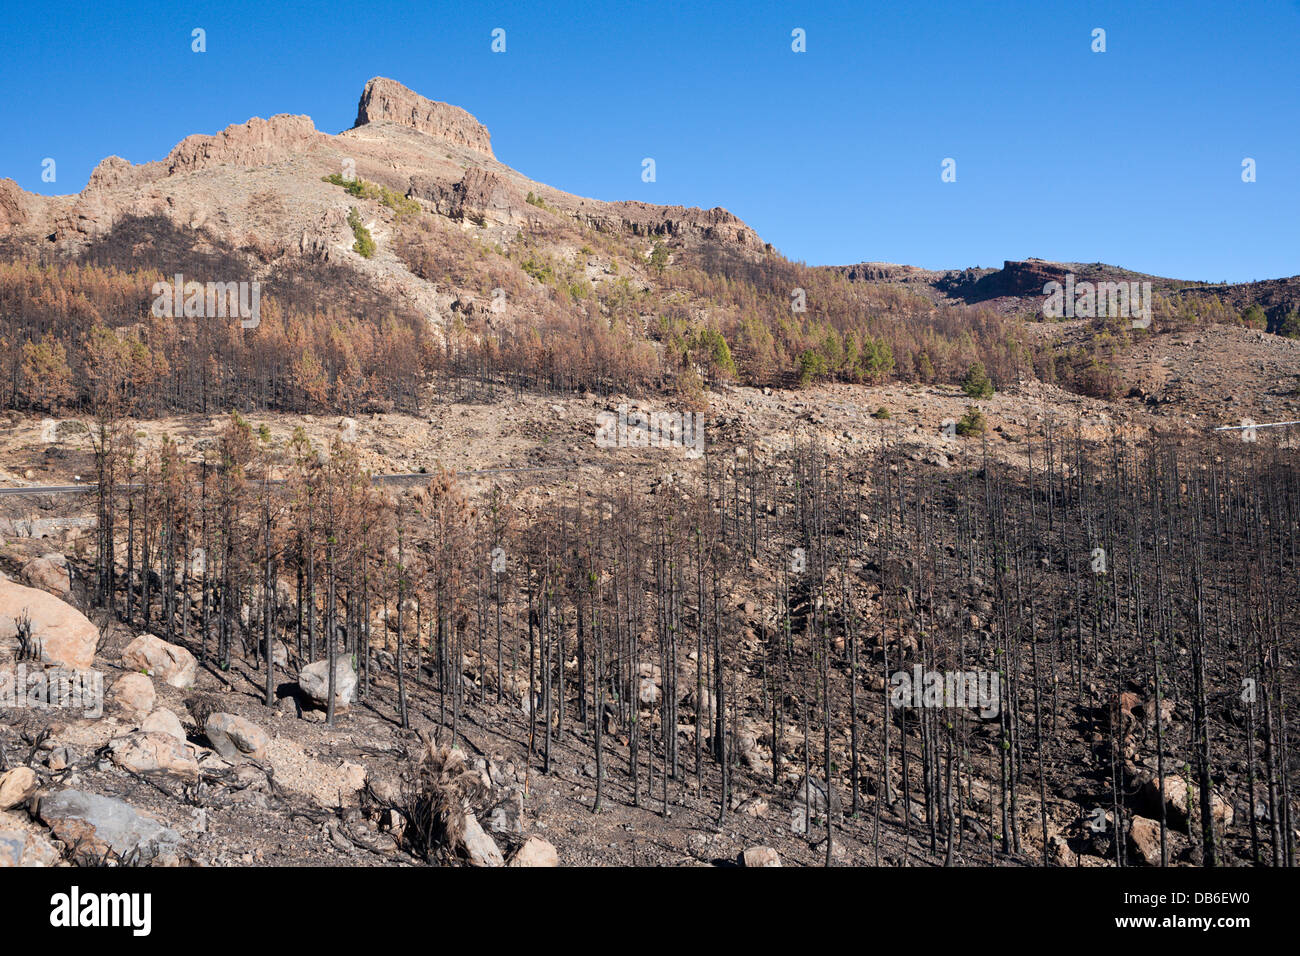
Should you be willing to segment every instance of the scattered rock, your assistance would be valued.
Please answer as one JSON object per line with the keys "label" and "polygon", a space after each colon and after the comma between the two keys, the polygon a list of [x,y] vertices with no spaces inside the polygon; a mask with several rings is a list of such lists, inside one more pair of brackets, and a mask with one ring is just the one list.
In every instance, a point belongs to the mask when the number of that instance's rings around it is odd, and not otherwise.
{"label": "scattered rock", "polygon": [[7,810],[27,802],[36,791],[39,784],[35,772],[29,767],[21,766],[0,774],[0,811]]}
{"label": "scattered rock", "polygon": [[57,746],[50,751],[46,761],[47,767],[52,771],[58,772],[67,769],[73,759],[72,753],[67,747]]}
{"label": "scattered rock", "polygon": [[97,865],[106,860],[147,863],[174,855],[180,840],[178,833],[119,800],[75,790],[64,790],[41,799],[39,806],[39,816],[66,846],[74,859],[83,865]]}
{"label": "scattered rock", "polygon": [[116,709],[122,711],[131,721],[139,721],[152,712],[156,702],[156,693],[151,679],[142,673],[129,673],[116,680],[109,691],[109,699]]}
{"label": "scattered rock", "polygon": [[205,732],[214,750],[227,760],[233,760],[243,755],[261,759],[265,758],[270,741],[269,735],[263,730],[244,718],[228,713],[213,713],[206,718]]}
{"label": "scattered rock", "polygon": [[504,859],[495,842],[485,833],[473,813],[465,812],[462,842],[462,849],[471,865],[482,867],[498,867],[504,865]]}
{"label": "scattered rock", "polygon": [[39,834],[17,830],[0,830],[0,868],[21,867],[26,868],[55,866],[59,861],[59,853],[48,840]]}
{"label": "scattered rock", "polygon": [[197,661],[189,651],[149,634],[142,634],[130,643],[122,652],[122,662],[128,669],[145,673],[162,680],[171,686],[182,689],[193,687],[197,674]]}
{"label": "scattered rock", "polygon": [[168,774],[190,782],[198,781],[199,770],[194,747],[165,732],[138,731],[110,741],[109,745],[111,758],[116,765],[130,772],[140,774]]}
{"label": "scattered rock", "polygon": [[[328,659],[309,663],[300,670],[298,683],[301,689],[314,703],[321,707],[327,707],[329,691],[329,666]],[[354,699],[357,683],[357,676],[349,661],[343,656],[335,659],[335,691],[334,696],[336,713],[346,712]]]}
{"label": "scattered rock", "polygon": [[765,846],[748,847],[740,854],[739,863],[746,867],[782,867],[778,853],[775,849]]}
{"label": "scattered rock", "polygon": [[558,853],[555,847],[547,841],[536,836],[530,836],[509,860],[508,867],[559,867]]}
{"label": "scattered rock", "polygon": [[[838,861],[842,862],[847,861],[849,856],[847,848],[842,841],[836,840],[831,844],[831,855],[832,861]],[[815,859],[822,863],[825,859],[827,846],[824,839],[813,846],[812,851]]]}

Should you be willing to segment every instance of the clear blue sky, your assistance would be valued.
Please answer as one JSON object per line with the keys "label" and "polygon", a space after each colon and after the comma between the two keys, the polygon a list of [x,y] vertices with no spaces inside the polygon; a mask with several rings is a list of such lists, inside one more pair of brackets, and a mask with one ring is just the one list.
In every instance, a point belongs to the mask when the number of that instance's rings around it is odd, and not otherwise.
{"label": "clear blue sky", "polygon": [[[728,207],[789,257],[818,265],[880,259],[945,269],[1030,257],[1105,262],[1175,277],[1240,281],[1300,273],[1300,0],[1125,2],[1034,2],[781,4],[761,2],[639,3],[284,3],[225,0],[220,3],[7,4],[0,44],[0,174],[35,192],[77,193],[100,158],[114,153],[137,163],[163,157],[183,136],[281,112],[309,114],[328,133],[351,127],[361,87],[372,75],[387,75],[432,98],[463,106],[489,126],[498,157],[534,179],[589,197]],[[194,27],[206,29],[207,53],[190,52]],[[489,50],[494,27],[507,30],[504,55]],[[941,161],[956,159],[957,182],[940,182]],[[806,30],[807,53],[791,52],[791,30]],[[641,182],[641,159],[657,162],[657,182]],[[1244,157],[1257,160],[1257,182],[1240,180]],[[57,161],[57,183],[40,181],[45,157]],[[1090,51],[1095,27],[1106,29],[1106,53]]]}

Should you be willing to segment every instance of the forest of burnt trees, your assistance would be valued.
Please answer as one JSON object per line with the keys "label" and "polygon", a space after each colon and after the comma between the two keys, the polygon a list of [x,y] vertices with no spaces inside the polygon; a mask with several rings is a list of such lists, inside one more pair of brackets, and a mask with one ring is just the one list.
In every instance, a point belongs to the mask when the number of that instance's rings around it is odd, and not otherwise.
{"label": "forest of burnt trees", "polygon": [[[285,259],[263,276],[259,324],[246,330],[238,321],[151,315],[153,285],[180,274],[188,280],[233,281],[253,276],[248,254],[156,218],[126,218],[106,237],[72,258],[0,247],[0,408],[53,413],[93,407],[97,380],[111,374],[123,387],[130,413],[141,416],[212,411],[419,412],[421,389],[435,376],[452,390],[471,391],[489,382],[536,390],[671,392],[693,402],[714,382],[732,380],[755,385],[806,385],[821,381],[956,383],[978,361],[998,383],[1033,377],[1104,397],[1117,388],[1112,363],[1137,333],[1114,321],[1098,320],[1087,345],[1062,348],[1026,337],[1017,320],[985,308],[934,302],[902,287],[853,285],[840,273],[809,268],[769,253],[753,261],[713,245],[672,251],[670,265],[639,263],[643,253],[625,239],[564,224],[522,233],[510,249],[487,245],[430,215],[403,226],[395,250],[413,274],[457,293],[442,331],[343,265]],[[644,271],[650,276],[616,275],[596,286],[584,277],[588,254]],[[1157,316],[1162,326],[1185,321],[1157,296]],[[554,252],[562,244],[587,243],[574,261]]]}
{"label": "forest of burnt trees", "polygon": [[[594,754],[593,810],[618,799],[668,813],[671,795],[711,800],[720,819],[736,811],[733,791],[785,793],[800,780],[806,836],[823,839],[828,863],[842,833],[881,851],[883,829],[904,835],[907,856],[941,863],[1137,861],[1128,828],[1138,815],[1158,825],[1158,863],[1294,865],[1293,755],[1300,481],[1280,445],[1173,440],[1090,444],[1066,421],[1027,436],[1030,476],[987,458],[981,468],[941,470],[908,459],[879,422],[870,453],[832,457],[810,442],[766,461],[753,448],[712,448],[697,468],[646,482],[567,474],[553,499],[497,486],[478,496],[447,471],[409,488],[372,483],[345,442],[315,449],[302,435],[280,447],[236,414],[201,462],[187,461],[169,444],[147,452],[109,415],[97,422],[98,525],[93,598],[131,625],[186,644],[217,669],[240,657],[264,669],[266,704],[293,675],[275,666],[277,642],[302,660],[354,661],[363,702],[407,726],[409,699],[436,700],[435,721],[454,745],[468,716],[495,705],[528,736],[531,772],[550,773],[557,743],[580,740]],[[891,676],[918,666],[928,671],[995,672],[1001,707],[983,716],[957,706],[894,706]]]}

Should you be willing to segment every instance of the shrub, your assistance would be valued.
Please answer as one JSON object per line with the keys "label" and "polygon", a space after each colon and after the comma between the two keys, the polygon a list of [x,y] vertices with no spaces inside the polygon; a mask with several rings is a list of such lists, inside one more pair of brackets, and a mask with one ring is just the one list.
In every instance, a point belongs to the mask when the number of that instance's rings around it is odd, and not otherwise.
{"label": "shrub", "polygon": [[1293,338],[1300,339],[1300,311],[1292,310],[1284,318],[1279,327],[1279,334],[1289,338]]}
{"label": "shrub", "polygon": [[799,384],[806,387],[816,380],[825,376],[828,371],[827,363],[825,357],[815,350],[810,349],[804,351],[799,357],[798,364]]}
{"label": "shrub", "polygon": [[872,418],[880,420],[890,420],[891,414],[888,408],[884,406],[880,406],[876,411],[872,413]]}
{"label": "shrub", "polygon": [[968,407],[966,414],[957,422],[955,430],[958,435],[965,437],[978,437],[986,431],[986,420],[982,413],[977,407],[972,405]]}
{"label": "shrub", "polygon": [[377,250],[377,246],[370,232],[363,224],[359,213],[356,207],[352,207],[349,212],[347,220],[353,232],[355,239],[353,250],[359,253],[364,258],[371,258]]}
{"label": "shrub", "polygon": [[322,177],[322,181],[343,187],[349,194],[359,198],[375,200],[393,210],[398,220],[417,214],[423,210],[417,201],[383,185],[367,182],[359,178],[346,181],[339,173]]}
{"label": "shrub", "polygon": [[539,262],[531,256],[520,265],[523,271],[536,280],[543,283],[550,283],[554,278],[554,271],[549,263]]}
{"label": "shrub", "polygon": [[653,248],[649,258],[649,264],[657,273],[662,274],[668,262],[669,254],[667,247],[662,243],[656,243]]}
{"label": "shrub", "polygon": [[1267,316],[1262,307],[1257,304],[1251,304],[1243,313],[1241,317],[1242,324],[1249,328],[1263,330],[1267,328]]}
{"label": "shrub", "polygon": [[967,396],[976,399],[991,397],[995,391],[984,366],[981,362],[976,362],[969,369],[962,383],[963,389]]}
{"label": "shrub", "polygon": [[421,736],[422,749],[418,758],[410,759],[403,772],[398,799],[382,808],[400,813],[405,822],[402,838],[407,849],[426,861],[441,860],[464,847],[468,814],[475,811],[483,813],[491,788],[484,783],[485,777],[466,764],[464,751],[437,745],[422,731]]}

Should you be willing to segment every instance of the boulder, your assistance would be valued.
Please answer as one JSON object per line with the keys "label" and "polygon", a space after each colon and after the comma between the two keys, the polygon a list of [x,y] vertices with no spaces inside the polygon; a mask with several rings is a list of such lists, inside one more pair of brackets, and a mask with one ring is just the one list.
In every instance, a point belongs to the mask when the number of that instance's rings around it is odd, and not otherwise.
{"label": "boulder", "polygon": [[197,661],[189,651],[149,634],[142,634],[132,641],[122,652],[122,664],[131,670],[151,675],[176,688],[185,689],[193,686],[197,676]]}
{"label": "boulder", "polygon": [[497,845],[482,828],[473,813],[467,811],[464,818],[462,850],[471,865],[479,867],[499,867],[504,865],[504,859]]}
{"label": "boulder", "polygon": [[133,721],[139,721],[153,711],[156,701],[156,695],[152,680],[146,675],[139,673],[128,673],[114,682],[109,691],[109,698],[114,708],[125,714]]}
{"label": "boulder", "polygon": [[[810,833],[808,815],[811,811],[812,823],[823,822],[827,814],[828,798],[825,783],[817,779],[804,778],[799,785],[791,804],[791,831],[797,833]],[[840,809],[838,794],[830,790],[829,806],[833,815],[838,816]]]}
{"label": "boulder", "polygon": [[[1194,787],[1189,788],[1185,779],[1180,775],[1168,774],[1164,777],[1165,820],[1169,828],[1186,832],[1191,816],[1199,813],[1199,791]],[[1139,788],[1137,799],[1138,807],[1142,812],[1158,821],[1160,815],[1161,791],[1159,778],[1151,777]],[[1211,817],[1220,832],[1231,825],[1235,815],[1232,806],[1217,793],[1211,791],[1210,798]]]}
{"label": "boulder", "polygon": [[50,750],[46,760],[46,765],[51,771],[58,772],[65,770],[69,767],[75,758],[74,753],[64,746],[58,746]]}
{"label": "boulder", "polygon": [[228,713],[213,713],[208,716],[205,725],[205,732],[214,750],[227,760],[233,760],[244,755],[264,760],[271,738],[265,731],[244,718]]}
{"label": "boulder", "polygon": [[41,799],[38,815],[67,847],[74,860],[84,865],[96,865],[105,860],[147,863],[159,857],[174,856],[180,841],[178,833],[119,800],[75,790],[64,790]]}
{"label": "boulder", "polygon": [[[1188,785],[1182,776],[1168,773],[1163,779],[1163,801],[1165,805],[1165,818],[1168,826],[1175,829],[1185,830],[1188,824]],[[1139,790],[1137,801],[1139,807],[1146,815],[1159,820],[1162,797],[1161,780],[1154,777],[1144,783]]]}
{"label": "boulder", "polygon": [[741,854],[738,862],[745,867],[781,867],[781,862],[777,851],[772,848],[764,846],[746,848]]}
{"label": "boulder", "polygon": [[[299,673],[299,686],[306,695],[320,707],[326,707],[328,702],[329,688],[329,660],[320,660],[304,666]],[[349,660],[339,656],[335,661],[335,712],[346,711],[354,699],[358,680]]]}
{"label": "boulder", "polygon": [[30,621],[32,649],[43,663],[79,670],[88,670],[92,667],[100,633],[85,616],[68,604],[48,592],[9,581],[0,581],[0,645],[16,646],[19,621],[25,618]]}
{"label": "boulder", "polygon": [[21,766],[0,774],[0,812],[26,803],[35,793],[39,785],[35,772],[29,767]]}
{"label": "boulder", "polygon": [[1129,843],[1137,859],[1149,866],[1161,866],[1160,838],[1160,825],[1158,821],[1135,815],[1130,822],[1129,833]]}
{"label": "boulder", "polygon": [[71,593],[71,578],[65,557],[60,554],[49,554],[29,560],[21,570],[21,579],[32,587],[46,591],[62,599],[66,599]]}
{"label": "boulder", "polygon": [[165,708],[159,708],[148,715],[140,724],[138,729],[146,732],[167,734],[180,741],[187,741],[187,735],[179,719],[175,713]]}
{"label": "boulder", "polygon": [[1220,836],[1234,822],[1235,812],[1231,803],[1212,791],[1210,799],[1212,819]]}
{"label": "boulder", "polygon": [[113,739],[108,745],[112,761],[123,769],[136,774],[167,774],[191,782],[198,781],[199,770],[194,747],[168,733],[149,731],[138,731]]}
{"label": "boulder", "polygon": [[547,841],[535,836],[530,836],[511,858],[507,866],[512,867],[559,867],[558,853],[555,847]]}
{"label": "boulder", "polygon": [[[817,778],[804,778],[797,789],[792,802],[793,806],[800,808],[808,807],[814,816],[825,816],[828,805],[828,792],[825,783]],[[840,810],[840,803],[838,793],[831,789],[829,797],[829,805],[832,812],[837,815]]]}
{"label": "boulder", "polygon": [[648,678],[641,678],[639,682],[639,689],[638,693],[640,704],[648,706],[654,706],[659,702],[661,694],[660,687],[652,680]]}

